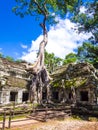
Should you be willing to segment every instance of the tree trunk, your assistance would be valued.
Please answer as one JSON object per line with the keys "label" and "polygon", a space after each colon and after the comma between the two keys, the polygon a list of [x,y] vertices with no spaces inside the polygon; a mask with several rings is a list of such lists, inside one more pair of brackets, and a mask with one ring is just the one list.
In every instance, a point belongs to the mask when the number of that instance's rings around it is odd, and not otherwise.
{"label": "tree trunk", "polygon": [[71,89],[73,100],[73,104],[76,104],[76,94],[75,87],[72,86]]}
{"label": "tree trunk", "polygon": [[39,25],[42,27],[43,31],[43,39],[40,44],[39,49],[38,57],[36,63],[32,66],[28,67],[27,70],[32,72],[34,76],[33,75],[31,88],[30,92],[31,90],[30,94],[31,92],[30,97],[31,101],[40,100],[40,101],[43,99],[35,99],[38,98],[38,94],[40,91],[40,98],[42,98],[42,90],[43,86],[47,87],[50,80],[49,74],[48,73],[44,64],[44,56],[45,46],[46,46],[48,41],[48,37],[46,28],[45,23],[47,18],[45,14],[45,16],[42,24]]}
{"label": "tree trunk", "polygon": [[62,83],[61,81],[63,92],[63,98],[62,103],[65,103],[66,101],[66,95],[65,86],[64,79],[62,79]]}

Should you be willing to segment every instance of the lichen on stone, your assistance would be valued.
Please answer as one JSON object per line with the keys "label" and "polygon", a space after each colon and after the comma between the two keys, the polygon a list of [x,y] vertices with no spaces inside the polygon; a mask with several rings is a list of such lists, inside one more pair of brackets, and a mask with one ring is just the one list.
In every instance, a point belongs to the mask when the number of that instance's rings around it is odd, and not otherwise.
{"label": "lichen on stone", "polygon": [[52,78],[53,78],[52,85],[53,86],[59,87],[60,86],[61,88],[62,84],[62,79],[64,80],[63,85],[63,87],[68,88],[66,87],[71,87],[73,86],[77,88],[78,87],[80,87],[84,85],[84,86],[86,85],[87,87],[87,84],[92,84],[96,86],[96,83],[98,83],[98,77],[96,73],[96,70],[91,64],[87,63],[79,63],[77,64],[70,64],[66,66],[64,66],[60,68],[58,68],[54,73],[53,71]]}
{"label": "lichen on stone", "polygon": [[9,76],[8,78],[7,76],[7,85],[15,87],[24,88],[26,87],[28,83],[27,82],[26,80],[13,77]]}

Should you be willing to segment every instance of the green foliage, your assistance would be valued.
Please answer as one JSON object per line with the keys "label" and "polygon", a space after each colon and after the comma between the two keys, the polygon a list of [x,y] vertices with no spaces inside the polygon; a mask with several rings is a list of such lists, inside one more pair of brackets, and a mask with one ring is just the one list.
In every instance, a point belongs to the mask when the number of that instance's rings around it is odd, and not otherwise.
{"label": "green foliage", "polygon": [[59,82],[55,82],[53,86],[56,87],[57,87],[61,86]]}
{"label": "green foliage", "polygon": [[86,9],[87,10],[83,13],[78,12],[80,11],[76,12],[75,11],[74,21],[79,23],[79,29],[78,27],[79,32],[90,32],[94,35],[90,38],[86,40],[88,40],[88,42],[84,42],[83,45],[78,48],[78,52],[77,55],[79,58],[78,60],[81,62],[88,62],[94,65],[94,67],[98,68],[98,1],[94,0],[90,1],[89,3],[87,3],[84,5],[84,2],[82,6],[86,6],[85,7]]}
{"label": "green foliage", "polygon": [[[77,88],[85,84],[87,80],[87,78],[75,77],[77,78],[64,79],[63,86],[66,88],[71,88],[73,85],[76,89]],[[59,76],[59,79],[54,80],[54,82],[52,82],[52,84],[54,87],[58,87],[62,86],[62,77]]]}
{"label": "green foliage", "polygon": [[88,120],[92,122],[97,122],[98,120],[98,118],[96,117],[89,117]]}
{"label": "green foliage", "polygon": [[97,68],[98,68],[98,45],[93,45],[93,44],[88,42],[84,42],[83,45],[78,48],[78,53],[77,54],[79,58],[80,63],[81,62],[85,62],[83,61],[88,62],[92,64]]}
{"label": "green foliage", "polygon": [[3,58],[4,56],[1,52],[0,54],[0,58]]}
{"label": "green foliage", "polygon": [[8,56],[6,56],[6,58],[8,61],[12,61],[13,63],[14,59],[12,57]]}
{"label": "green foliage", "polygon": [[9,56],[4,56],[1,52],[0,54],[0,58],[4,58],[8,60],[9,61],[18,63],[27,62],[25,60],[19,59],[15,60],[13,57]]}
{"label": "green foliage", "polygon": [[62,61],[62,59],[58,57],[55,56],[54,53],[49,53],[45,51],[45,65],[46,65],[48,70],[50,73],[54,71],[53,70],[57,68],[57,67],[61,65]]}
{"label": "green foliage", "polygon": [[19,63],[23,62],[22,61],[21,59],[18,59],[14,62]]}
{"label": "green foliage", "polygon": [[88,80],[84,78],[85,79],[78,77],[77,78],[73,78],[68,80],[65,80],[65,87],[72,87],[73,86],[77,88],[78,87],[84,85],[82,84],[86,84],[84,83]]}
{"label": "green foliage", "polygon": [[63,62],[64,66],[66,64],[72,63],[75,63],[77,60],[77,55],[74,53],[70,53],[67,55],[66,56]]}
{"label": "green foliage", "polygon": [[79,23],[79,30],[78,28],[79,32],[83,31],[87,32],[91,32],[92,33],[94,37],[91,37],[91,39],[88,39],[94,43],[97,43],[98,41],[98,1],[94,0],[90,1],[89,2],[89,3],[84,4],[83,2],[81,6],[85,6],[86,10],[84,13],[79,12],[79,10],[75,12],[75,14],[73,20],[75,22]]}
{"label": "green foliage", "polygon": [[35,16],[37,20],[38,18],[39,20],[39,16],[47,16],[47,20],[52,21],[54,21],[54,18],[52,14],[54,13],[56,15],[60,15],[58,16],[64,17],[67,11],[72,11],[74,9],[75,5],[78,1],[79,0],[14,0],[16,1],[16,5],[17,6],[13,7],[12,11],[17,15],[20,15],[20,17],[25,17],[23,16],[28,15]]}

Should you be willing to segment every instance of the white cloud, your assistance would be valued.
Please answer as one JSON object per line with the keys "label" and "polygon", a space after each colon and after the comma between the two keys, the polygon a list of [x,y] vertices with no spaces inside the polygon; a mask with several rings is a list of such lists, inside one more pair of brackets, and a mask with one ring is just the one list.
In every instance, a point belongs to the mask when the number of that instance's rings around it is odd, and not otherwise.
{"label": "white cloud", "polygon": [[27,49],[27,45],[21,44],[21,46],[23,49]]}
{"label": "white cloud", "polygon": [[[53,53],[52,52],[58,57],[64,58],[65,56],[66,55],[71,52],[74,52],[75,48],[76,50],[78,46],[82,44],[83,41],[88,39],[91,35],[91,33],[86,34],[82,33],[80,34],[76,33],[75,29],[72,28],[75,28],[76,24],[72,23],[69,19],[64,19],[66,20],[59,19],[59,23],[57,25],[53,26],[51,26],[49,31],[48,34],[48,43],[46,47],[46,49],[49,53]],[[41,41],[43,37],[41,34],[35,41],[32,41],[31,47],[28,51],[28,53],[23,54],[22,59],[27,60],[25,61],[33,62],[35,60],[36,56],[36,52],[39,48],[39,44]]]}
{"label": "white cloud", "polygon": [[80,13],[86,13],[87,9],[86,10],[85,6],[81,6],[80,9]]}
{"label": "white cloud", "polygon": [[35,50],[34,52],[32,51],[29,53],[22,54],[24,55],[20,58],[29,62],[34,62],[36,59],[37,54],[36,54]]}
{"label": "white cloud", "polygon": [[86,10],[88,10],[85,6],[81,6],[80,9],[80,13],[79,11],[80,14],[83,13],[92,18],[94,17],[94,10],[92,10],[92,11],[88,13],[88,11]]}

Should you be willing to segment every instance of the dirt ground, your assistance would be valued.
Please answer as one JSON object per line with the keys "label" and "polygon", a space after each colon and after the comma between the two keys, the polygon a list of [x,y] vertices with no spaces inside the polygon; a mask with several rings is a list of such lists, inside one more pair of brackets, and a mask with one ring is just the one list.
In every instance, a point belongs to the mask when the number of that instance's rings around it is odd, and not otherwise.
{"label": "dirt ground", "polygon": [[19,126],[15,126],[10,129],[11,130],[98,130],[98,122],[94,121],[93,122],[89,121],[81,120],[65,119],[63,120],[50,120],[46,122],[37,122],[26,124],[26,123],[22,125],[20,121],[20,123]]}

